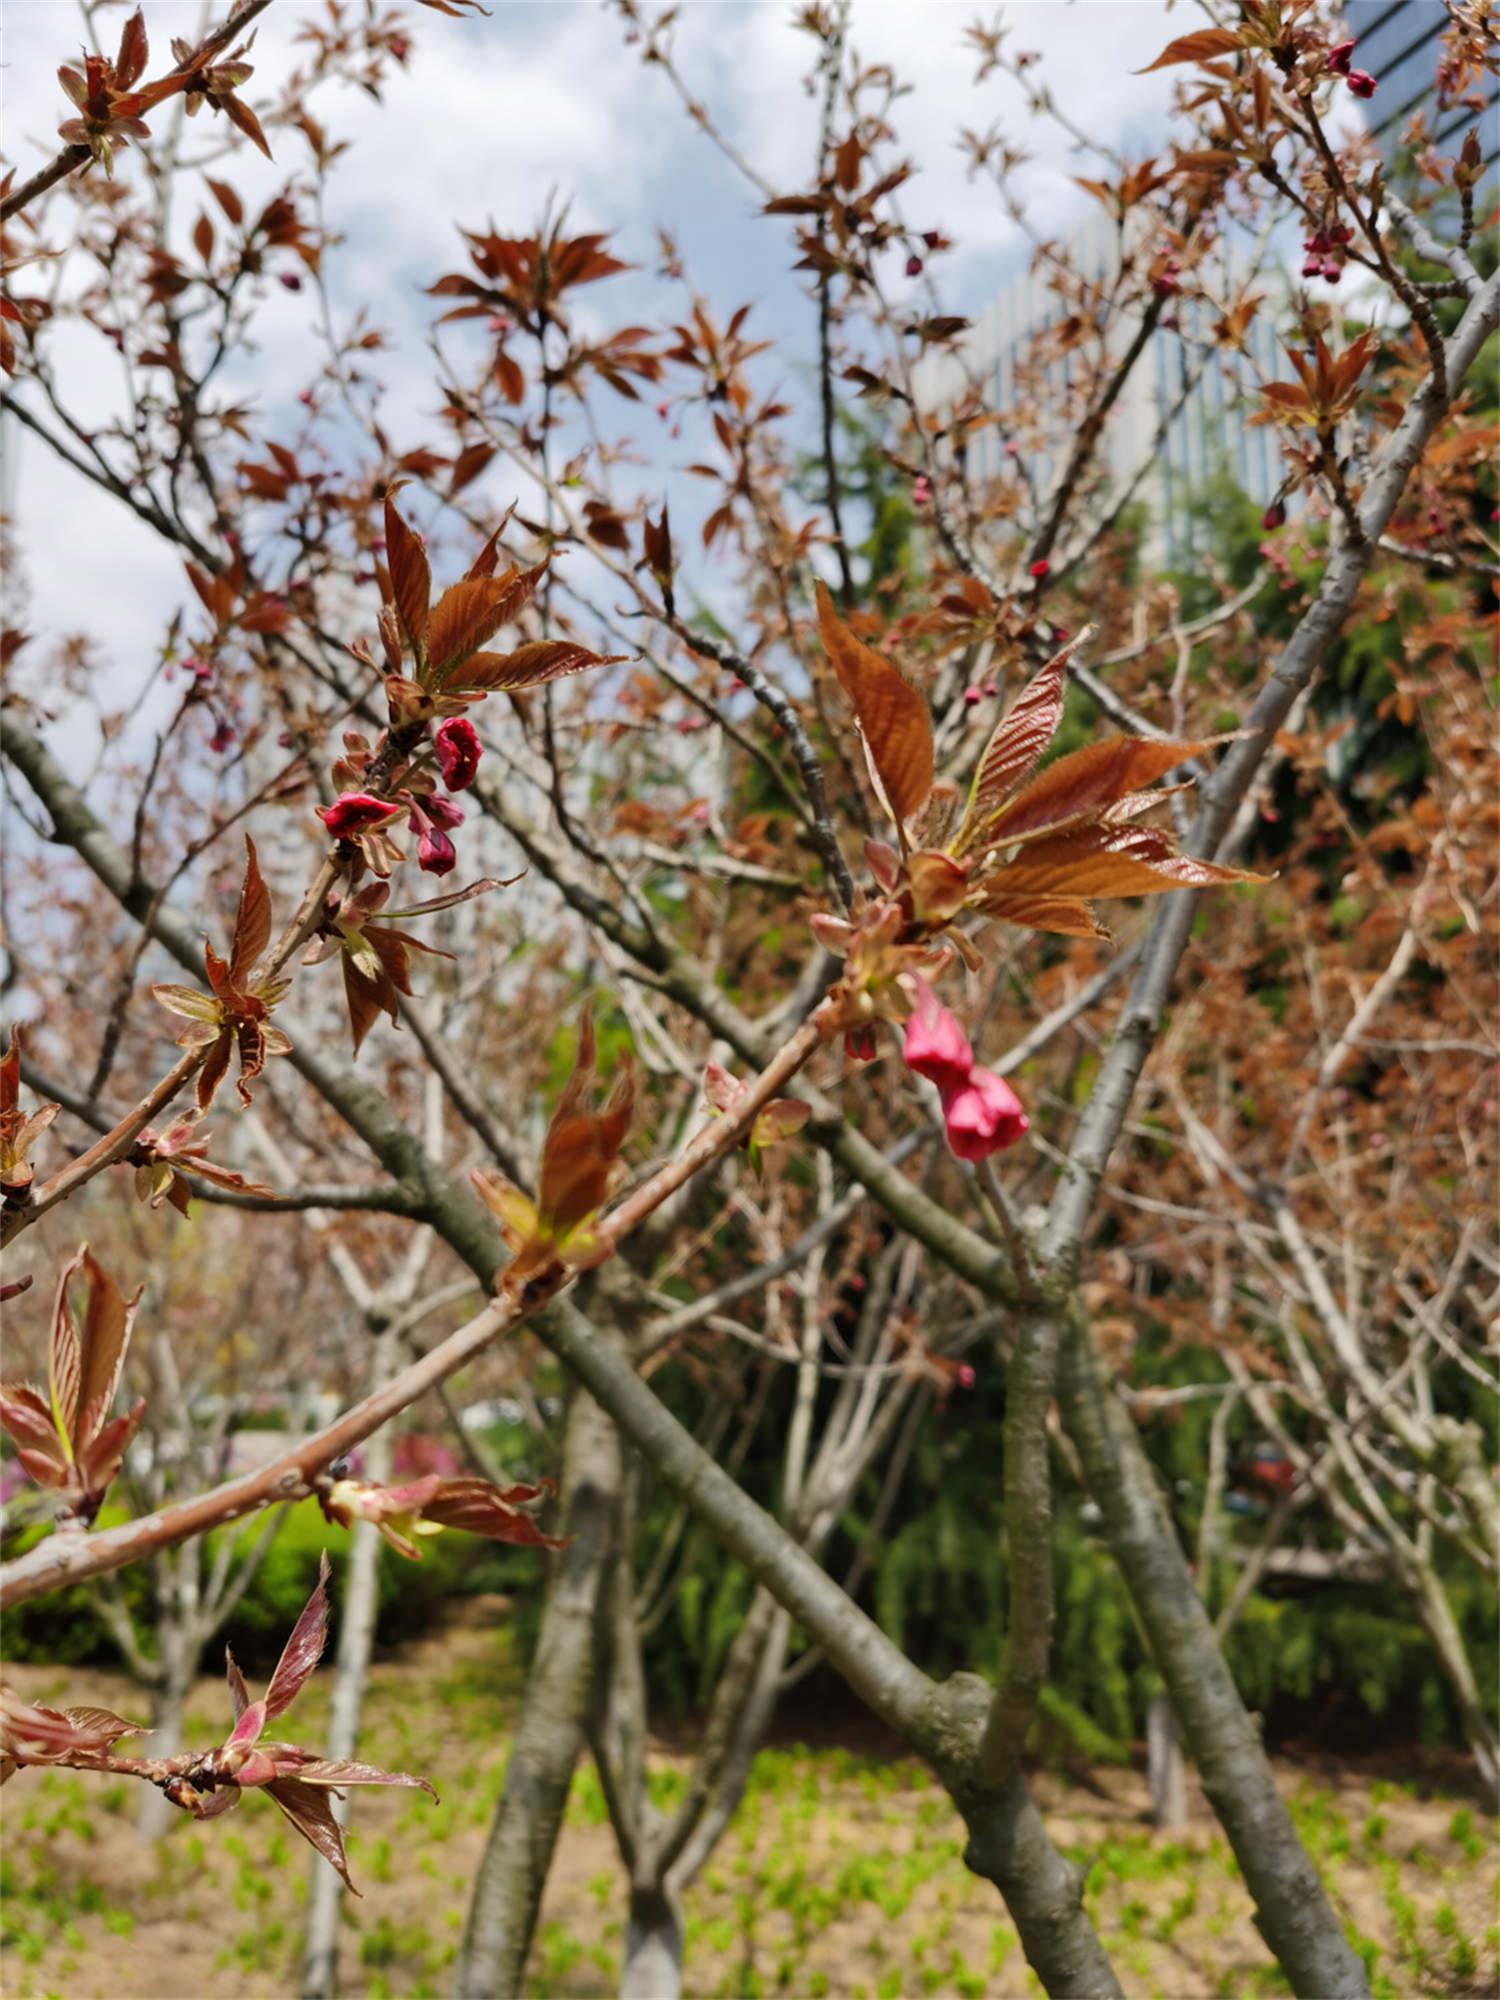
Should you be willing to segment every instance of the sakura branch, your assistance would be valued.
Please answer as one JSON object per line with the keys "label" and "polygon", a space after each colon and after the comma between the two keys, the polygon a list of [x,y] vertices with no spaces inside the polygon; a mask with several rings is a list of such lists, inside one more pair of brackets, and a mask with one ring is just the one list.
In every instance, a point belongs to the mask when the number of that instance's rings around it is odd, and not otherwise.
{"label": "sakura branch", "polygon": [[[382,1513],[382,1504],[319,1486],[320,1475],[382,1425],[556,1298],[585,1270],[610,1256],[672,1193],[748,1137],[756,1121],[821,1045],[839,1029],[843,996],[830,996],[726,1112],[714,1117],[677,1157],[603,1214],[597,1212],[626,1131],[630,1099],[628,1079],[622,1079],[609,1104],[599,1111],[584,1108],[592,1077],[592,1042],[585,1029],[577,1069],[550,1126],[535,1201],[486,1174],[479,1184],[513,1238],[514,1260],[496,1279],[500,1293],[490,1305],[342,1416],[254,1473],[144,1518],[88,1536],[54,1536],[0,1569],[0,1609],[87,1576],[99,1575],[274,1503],[320,1490],[349,1518]],[[408,1493],[392,1505],[395,1514],[422,1514],[422,1505]]]}
{"label": "sakura branch", "polygon": [[423,1789],[436,1800],[437,1794],[426,1779],[353,1761],[324,1759],[292,1743],[262,1740],[265,1728],[291,1705],[316,1668],[327,1638],[329,1564],[323,1553],[318,1582],[289,1637],[264,1696],[254,1702],[231,1653],[225,1656],[234,1727],[221,1745],[205,1753],[189,1752],[154,1759],[120,1756],[113,1747],[122,1737],[137,1733],[139,1726],[99,1708],[54,1709],[21,1702],[7,1691],[0,1693],[0,1783],[28,1766],[59,1767],[137,1778],[158,1788],[167,1800],[198,1819],[217,1818],[237,1805],[246,1791],[263,1788],[298,1834],[329,1862],[353,1894],[341,1829],[330,1806],[345,1786],[385,1785]]}

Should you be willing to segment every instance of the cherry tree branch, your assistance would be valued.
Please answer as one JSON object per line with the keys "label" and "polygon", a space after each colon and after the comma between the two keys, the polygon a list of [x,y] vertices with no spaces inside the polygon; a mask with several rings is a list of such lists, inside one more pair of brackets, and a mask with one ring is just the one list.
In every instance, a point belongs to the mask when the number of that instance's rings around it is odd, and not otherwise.
{"label": "cherry tree branch", "polygon": [[[271,4],[271,0],[242,0],[226,19],[200,41],[189,57],[160,85],[142,87],[156,92],[159,99],[173,93],[164,86],[195,71],[225,49]],[[49,189],[85,165],[95,156],[87,144],[75,144],[62,148],[51,160],[0,202],[0,222],[8,221]]]}

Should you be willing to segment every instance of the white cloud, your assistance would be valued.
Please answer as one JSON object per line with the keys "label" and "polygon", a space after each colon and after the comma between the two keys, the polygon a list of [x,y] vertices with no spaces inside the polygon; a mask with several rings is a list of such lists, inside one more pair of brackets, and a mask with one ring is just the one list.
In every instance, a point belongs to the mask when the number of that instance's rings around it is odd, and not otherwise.
{"label": "white cloud", "polygon": [[[413,61],[378,104],[332,85],[310,107],[350,147],[330,183],[330,223],[345,236],[328,266],[339,314],[367,301],[394,338],[378,361],[393,436],[416,438],[435,404],[425,343],[434,310],[421,288],[463,259],[455,224],[525,230],[554,188],[579,226],[614,231],[622,254],[650,266],[658,222],[680,236],[694,280],[723,310],[753,298],[759,330],[786,343],[785,376],[807,355],[811,327],[785,226],[760,219],[758,197],[691,124],[666,80],[624,43],[619,22],[592,0],[511,0],[486,20],[456,20],[412,8]],[[1021,247],[994,189],[967,181],[955,131],[996,121],[1036,156],[1023,185],[1047,231],[1065,230],[1087,202],[1067,178],[1090,167],[1051,120],[1029,119],[1015,86],[997,75],[976,90],[963,34],[976,0],[856,0],[853,43],[867,61],[886,61],[915,88],[894,109],[901,149],[921,165],[901,200],[914,227],[940,227],[961,245],[940,271],[961,310],[982,308]],[[179,555],[28,438],[15,454],[9,479],[31,591],[30,623],[45,634],[85,629],[101,641],[126,688],[139,685],[183,585]],[[678,52],[691,84],[727,121],[731,136],[777,186],[807,183],[818,107],[802,88],[813,47],[780,0],[690,0],[679,17]],[[1166,38],[1161,0],[1008,6],[1012,47],[1030,48],[1081,128],[1139,152],[1161,127],[1171,79],[1132,76]],[[4,91],[10,153],[25,169],[40,157],[64,108],[54,69],[76,52],[80,20],[71,0],[7,0]],[[254,352],[241,357],[225,379],[257,394],[262,411],[285,412],[309,370],[316,306],[310,292],[287,296],[271,282]],[[65,390],[98,412],[118,394],[118,374],[96,337],[60,332],[56,349]],[[253,61],[269,84],[302,58],[296,35],[322,12],[308,0],[277,0],[262,21]],[[211,169],[262,201],[306,161],[300,137],[280,135],[274,167],[247,153]],[[197,0],[146,0],[147,23],[159,56],[172,33],[193,36],[200,20]],[[601,309],[615,314],[662,301],[647,274],[613,283]],[[189,126],[189,157],[202,157],[217,135],[207,116]],[[184,189],[173,220],[184,241],[201,204]],[[127,154],[117,171],[134,176],[140,165]]]}

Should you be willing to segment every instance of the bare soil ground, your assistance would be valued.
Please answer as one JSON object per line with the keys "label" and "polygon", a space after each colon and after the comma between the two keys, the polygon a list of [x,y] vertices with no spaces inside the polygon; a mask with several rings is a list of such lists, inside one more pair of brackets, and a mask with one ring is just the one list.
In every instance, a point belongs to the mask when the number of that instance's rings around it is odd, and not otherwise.
{"label": "bare soil ground", "polygon": [[[784,1745],[761,1754],[744,1807],[689,1899],[686,1986],[693,1996],[886,1996],[1000,2000],[1039,1992],[994,1892],[962,1867],[963,1830],[943,1792],[916,1763],[878,1753]],[[280,2000],[294,1993],[311,1855],[266,1799],[251,1795],[231,1816],[200,1826],[184,1817],[154,1849],[134,1836],[135,1787],[88,1774],[25,1772],[0,1793],[4,1904],[0,1916],[0,1991],[19,2000]],[[400,1791],[359,1793],[349,1853],[362,1900],[347,1901],[339,1975],[345,1996],[448,1994],[467,1893],[503,1773],[515,1673],[482,1616],[377,1663],[362,1753],[433,1778],[442,1803]],[[1344,1765],[1279,1761],[1277,1775],[1383,1997],[1494,1994],[1498,1946],[1494,1829],[1455,1776],[1398,1781]],[[1035,1786],[1055,1839],[1089,1867],[1089,1904],[1130,1994],[1173,2000],[1229,1999],[1287,1992],[1253,1926],[1249,1900],[1200,1794],[1182,1837],[1154,1833],[1140,1774],[1108,1769],[1081,1785],[1039,1774]],[[577,1998],[614,1991],[623,1933],[621,1877],[596,1777],[585,1767],[576,1784],[533,1952],[529,1994]],[[15,1667],[8,1674],[24,1695],[142,1711],[134,1691],[116,1674]],[[201,1681],[189,1710],[189,1743],[207,1746],[227,1729],[227,1695],[218,1677]],[[321,1741],[328,1679],[319,1675],[288,1719],[301,1741]],[[682,1784],[682,1757],[663,1747],[654,1761],[663,1802]]]}

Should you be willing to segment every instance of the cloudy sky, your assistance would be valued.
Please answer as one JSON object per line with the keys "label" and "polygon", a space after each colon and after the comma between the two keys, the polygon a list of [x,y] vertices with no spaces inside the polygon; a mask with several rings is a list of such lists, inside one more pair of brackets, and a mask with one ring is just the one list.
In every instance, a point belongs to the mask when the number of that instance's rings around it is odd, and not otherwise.
{"label": "cloudy sky", "polygon": [[[411,7],[415,53],[379,108],[358,94],[329,93],[313,110],[352,145],[333,179],[330,221],[345,236],[329,272],[338,308],[369,301],[396,339],[383,363],[393,435],[415,437],[433,399],[424,343],[433,310],[422,288],[461,261],[456,224],[518,231],[530,226],[550,189],[570,199],[577,224],[612,231],[622,255],[650,267],[658,224],[676,235],[696,285],[723,310],[754,299],[757,326],[784,346],[790,371],[808,354],[812,321],[792,265],[788,227],[761,219],[753,190],[687,120],[666,79],[626,46],[618,18],[594,0],[497,0],[489,19],[452,19]],[[958,310],[981,310],[1026,252],[991,188],[968,182],[954,134],[998,123],[1034,156],[1021,180],[1034,216],[1048,232],[1063,233],[1089,203],[1068,178],[1091,168],[1050,120],[1030,120],[1015,85],[998,74],[977,89],[962,32],[980,10],[969,0],[855,0],[853,45],[866,60],[888,62],[913,89],[898,105],[900,146],[922,169],[901,195],[911,225],[940,228],[959,245],[940,270],[946,297]],[[46,635],[83,629],[96,636],[127,682],[148,665],[165,618],[184,593],[179,558],[50,457],[42,445],[8,434],[6,496],[18,519],[32,630]],[[780,188],[807,184],[817,105],[804,86],[811,46],[782,0],[685,0],[676,47],[681,68],[761,175]],[[1161,144],[1171,76],[1133,76],[1186,21],[1166,0],[1036,0],[1007,8],[1012,48],[1031,49],[1079,128],[1137,153]],[[54,70],[80,46],[80,15],[72,0],[5,0],[5,152],[25,170],[51,151],[64,105]],[[273,287],[242,377],[271,421],[305,375],[316,303]],[[57,346],[59,372],[75,397],[102,411],[118,387],[104,343],[75,334]],[[254,60],[262,78],[282,77],[296,60],[295,35],[317,11],[300,0],[277,0],[261,24]],[[195,35],[201,18],[196,0],[145,0],[155,68],[171,34]],[[275,168],[246,155],[232,175],[248,196],[279,186],[301,141],[282,134]],[[647,273],[600,288],[600,308],[617,322],[653,296]],[[189,198],[177,210],[184,234],[198,211]],[[75,584],[82,556],[91,582],[85,599]]]}

